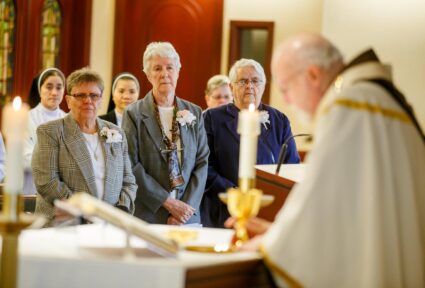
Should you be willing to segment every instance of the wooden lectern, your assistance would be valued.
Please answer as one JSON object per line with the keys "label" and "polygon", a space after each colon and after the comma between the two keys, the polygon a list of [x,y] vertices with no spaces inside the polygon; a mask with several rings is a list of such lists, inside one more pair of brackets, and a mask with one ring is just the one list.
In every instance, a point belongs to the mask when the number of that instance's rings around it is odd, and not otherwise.
{"label": "wooden lectern", "polygon": [[279,175],[275,175],[276,165],[256,165],[256,187],[264,192],[262,194],[269,195],[273,195],[275,199],[272,204],[260,210],[258,217],[263,218],[270,221],[274,220],[276,215],[283,205],[289,193],[295,184],[301,181],[304,176],[305,164],[285,164],[281,167]]}

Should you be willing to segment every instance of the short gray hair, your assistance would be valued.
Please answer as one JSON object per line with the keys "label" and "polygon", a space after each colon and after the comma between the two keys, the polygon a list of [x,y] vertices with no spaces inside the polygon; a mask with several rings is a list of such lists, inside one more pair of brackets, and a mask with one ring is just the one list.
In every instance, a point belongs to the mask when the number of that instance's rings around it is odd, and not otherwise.
{"label": "short gray hair", "polygon": [[331,43],[327,41],[323,41],[321,42],[309,45],[307,44],[300,49],[299,50],[299,54],[297,55],[302,63],[305,63],[306,66],[311,64],[316,65],[321,68],[327,71],[331,70],[335,64],[342,63],[343,61],[343,57],[341,53],[338,48]]}
{"label": "short gray hair", "polygon": [[240,68],[249,67],[253,67],[260,76],[263,83],[265,84],[266,82],[266,78],[264,70],[260,63],[252,59],[247,59],[243,58],[234,63],[229,72],[229,77],[231,81],[232,82],[236,82],[237,78],[237,72]]}
{"label": "short gray hair", "polygon": [[208,80],[207,85],[205,92],[205,94],[209,96],[214,90],[225,85],[229,85],[230,83],[230,79],[225,75],[215,75]]}
{"label": "short gray hair", "polygon": [[151,42],[146,48],[143,55],[143,71],[147,76],[150,69],[150,60],[155,56],[170,58],[174,60],[175,66],[178,72],[180,70],[181,66],[180,58],[178,54],[172,44],[168,42]]}
{"label": "short gray hair", "polygon": [[71,92],[74,87],[81,84],[88,83],[94,83],[98,86],[102,93],[103,93],[104,87],[104,82],[100,75],[96,72],[87,67],[85,67],[80,69],[73,72],[68,76],[66,86],[68,96],[69,95],[71,95]]}

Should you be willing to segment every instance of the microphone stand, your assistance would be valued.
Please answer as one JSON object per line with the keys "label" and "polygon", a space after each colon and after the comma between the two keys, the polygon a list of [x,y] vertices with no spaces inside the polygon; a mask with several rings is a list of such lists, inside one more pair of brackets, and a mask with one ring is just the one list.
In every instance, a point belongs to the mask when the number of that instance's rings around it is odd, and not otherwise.
{"label": "microphone stand", "polygon": [[282,164],[285,158],[287,149],[288,148],[288,144],[290,140],[296,137],[302,136],[307,137],[309,137],[309,140],[311,140],[312,136],[313,135],[309,134],[301,133],[303,134],[299,134],[293,135],[287,138],[282,146],[280,151],[276,169],[275,174],[278,175]]}

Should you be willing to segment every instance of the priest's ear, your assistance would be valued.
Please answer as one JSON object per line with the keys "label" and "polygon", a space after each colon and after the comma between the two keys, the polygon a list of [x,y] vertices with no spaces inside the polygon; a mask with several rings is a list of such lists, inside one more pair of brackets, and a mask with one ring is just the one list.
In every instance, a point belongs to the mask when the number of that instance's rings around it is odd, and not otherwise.
{"label": "priest's ear", "polygon": [[313,65],[308,66],[306,70],[308,79],[311,84],[315,86],[320,86],[323,79],[324,74],[323,76],[324,71],[318,66],[313,64]]}

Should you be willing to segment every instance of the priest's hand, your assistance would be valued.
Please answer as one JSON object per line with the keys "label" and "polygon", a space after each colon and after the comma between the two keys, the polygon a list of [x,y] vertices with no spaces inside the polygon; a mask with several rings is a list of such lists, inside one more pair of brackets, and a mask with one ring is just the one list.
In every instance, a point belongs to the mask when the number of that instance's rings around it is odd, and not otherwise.
{"label": "priest's hand", "polygon": [[195,212],[195,208],[187,204],[182,201],[169,197],[163,204],[164,208],[168,210],[171,215],[182,224],[186,223],[193,215]]}
{"label": "priest's hand", "polygon": [[[246,223],[246,227],[248,234],[249,238],[251,238],[258,235],[264,234],[268,229],[272,223],[266,220],[260,218],[254,217],[251,218],[250,217]],[[232,228],[234,227],[237,220],[238,219],[234,217],[230,217],[225,221],[224,226],[228,228]]]}
{"label": "priest's hand", "polygon": [[259,251],[263,239],[263,235],[258,235],[246,242],[241,246],[238,249],[238,250],[243,251],[248,251],[252,252]]}

